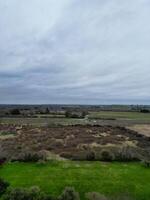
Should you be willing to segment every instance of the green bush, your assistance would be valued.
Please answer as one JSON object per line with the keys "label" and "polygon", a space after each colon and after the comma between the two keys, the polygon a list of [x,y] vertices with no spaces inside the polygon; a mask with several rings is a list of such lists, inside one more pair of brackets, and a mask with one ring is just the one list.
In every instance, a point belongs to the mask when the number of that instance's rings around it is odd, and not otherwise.
{"label": "green bush", "polygon": [[2,196],[6,191],[9,185],[9,183],[0,178],[0,196]]}
{"label": "green bush", "polygon": [[43,160],[45,161],[46,158],[45,157],[43,154],[36,152],[26,152],[22,154],[20,154],[20,155],[18,159],[17,158],[18,161],[27,162],[37,162]]}
{"label": "green bush", "polygon": [[101,155],[101,160],[103,161],[107,161],[105,162],[110,161],[114,160],[113,159],[113,155],[111,154],[112,153],[107,150],[102,150]]}
{"label": "green bush", "polygon": [[79,193],[74,190],[74,188],[70,187],[66,187],[62,194],[59,196],[58,200],[80,200]]}
{"label": "green bush", "polygon": [[120,161],[138,161],[140,160],[140,156],[138,150],[139,149],[134,148],[136,147],[127,146],[123,146],[119,151],[118,155],[116,157],[115,155],[115,160]]}
{"label": "green bush", "polygon": [[69,110],[65,112],[65,117],[68,118],[79,118],[77,119],[85,118],[85,116],[89,113],[85,111],[69,111]]}
{"label": "green bush", "polygon": [[42,192],[41,191],[38,187],[33,187],[29,189],[18,188],[12,189],[14,188],[9,189],[3,197],[2,200],[52,200],[52,198],[44,193]]}
{"label": "green bush", "polygon": [[145,166],[143,167],[150,168],[150,160],[142,160],[142,164]]}
{"label": "green bush", "polygon": [[13,109],[10,111],[11,115],[20,115],[20,110],[18,109]]}
{"label": "green bush", "polygon": [[95,159],[95,153],[92,151],[90,151],[87,153],[86,160],[90,161],[94,161]]}

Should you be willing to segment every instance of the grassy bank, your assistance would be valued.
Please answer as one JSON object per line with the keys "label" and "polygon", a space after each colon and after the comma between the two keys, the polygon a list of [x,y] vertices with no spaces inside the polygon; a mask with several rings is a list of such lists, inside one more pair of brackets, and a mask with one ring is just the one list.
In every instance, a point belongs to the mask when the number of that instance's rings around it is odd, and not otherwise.
{"label": "grassy bank", "polygon": [[0,176],[6,180],[10,183],[12,187],[29,187],[35,185],[39,186],[46,192],[56,195],[60,194],[66,186],[73,186],[80,194],[82,199],[84,199],[84,195],[86,192],[90,192],[94,191],[99,192],[108,196],[117,195],[123,193],[130,193],[132,197],[138,200],[150,200],[150,170],[145,168],[139,163],[113,163],[87,162],[78,162],[63,161],[57,162],[48,163],[43,165],[32,163],[13,163],[7,164],[0,168]]}

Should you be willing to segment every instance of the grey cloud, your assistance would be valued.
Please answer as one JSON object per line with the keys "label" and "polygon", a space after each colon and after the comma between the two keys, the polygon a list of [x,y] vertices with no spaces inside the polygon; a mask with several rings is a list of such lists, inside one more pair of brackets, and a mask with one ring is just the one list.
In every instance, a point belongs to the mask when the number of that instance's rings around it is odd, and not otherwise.
{"label": "grey cloud", "polygon": [[120,0],[96,0],[92,1],[88,0],[60,0],[56,1],[52,0],[29,0],[20,2],[19,0],[0,1],[0,12],[1,12],[0,27],[0,103],[83,103],[87,104],[116,103],[147,103],[150,98],[150,69],[149,65],[150,61],[149,55],[150,45],[150,27],[149,23],[150,13],[149,14],[150,4],[148,0],[129,0],[121,2]]}

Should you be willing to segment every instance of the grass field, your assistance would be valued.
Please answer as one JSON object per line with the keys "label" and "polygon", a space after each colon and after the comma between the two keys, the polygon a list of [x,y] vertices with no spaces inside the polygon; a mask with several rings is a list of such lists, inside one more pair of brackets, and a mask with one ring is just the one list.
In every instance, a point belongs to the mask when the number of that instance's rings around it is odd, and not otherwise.
{"label": "grass field", "polygon": [[86,192],[90,192],[94,191],[99,192],[108,196],[112,196],[118,195],[122,193],[129,193],[133,197],[138,200],[150,200],[150,169],[145,168],[139,163],[111,163],[89,162],[75,162],[67,161],[53,162],[43,165],[32,163],[9,163],[0,168],[0,177],[2,177],[6,180],[9,181],[12,187],[29,187],[35,185],[39,186],[46,192],[54,195],[59,195],[66,186],[73,186],[80,194],[82,199],[84,199],[84,195]]}
{"label": "grass field", "polygon": [[97,124],[104,125],[108,124],[109,125],[121,125],[125,126],[133,124],[149,124],[150,122],[150,113],[130,112],[121,112],[105,111],[101,111],[99,112],[90,112],[88,116],[88,118],[83,119],[69,118],[65,118],[64,115],[38,115],[35,117],[24,117],[26,118],[17,117],[11,118],[13,117],[6,117],[0,118],[0,123],[9,124],[26,125],[41,126],[59,124],[64,125],[71,125],[80,124],[84,125],[88,123],[89,124],[95,124],[95,120]]}
{"label": "grass field", "polygon": [[90,118],[94,118],[98,119],[99,118],[107,118],[105,119],[109,118],[122,119],[139,120],[150,120],[150,113],[146,113],[134,112],[121,112],[105,111],[102,111],[98,112],[90,112],[89,117]]}
{"label": "grass field", "polygon": [[0,118],[0,123],[11,124],[24,125],[24,124],[28,125],[32,125],[41,126],[45,125],[60,124],[64,125],[81,124],[85,124],[85,120],[84,119],[80,119],[66,118],[43,118],[45,117],[41,118],[18,118],[20,117],[16,118],[8,118],[4,117],[6,118]]}

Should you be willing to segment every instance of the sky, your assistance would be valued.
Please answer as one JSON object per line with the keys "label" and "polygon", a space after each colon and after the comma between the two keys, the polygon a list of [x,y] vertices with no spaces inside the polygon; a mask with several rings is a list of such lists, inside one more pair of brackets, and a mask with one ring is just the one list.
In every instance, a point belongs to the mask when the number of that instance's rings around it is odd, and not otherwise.
{"label": "sky", "polygon": [[119,0],[0,0],[0,104],[150,104],[150,0],[127,0],[123,1]]}

